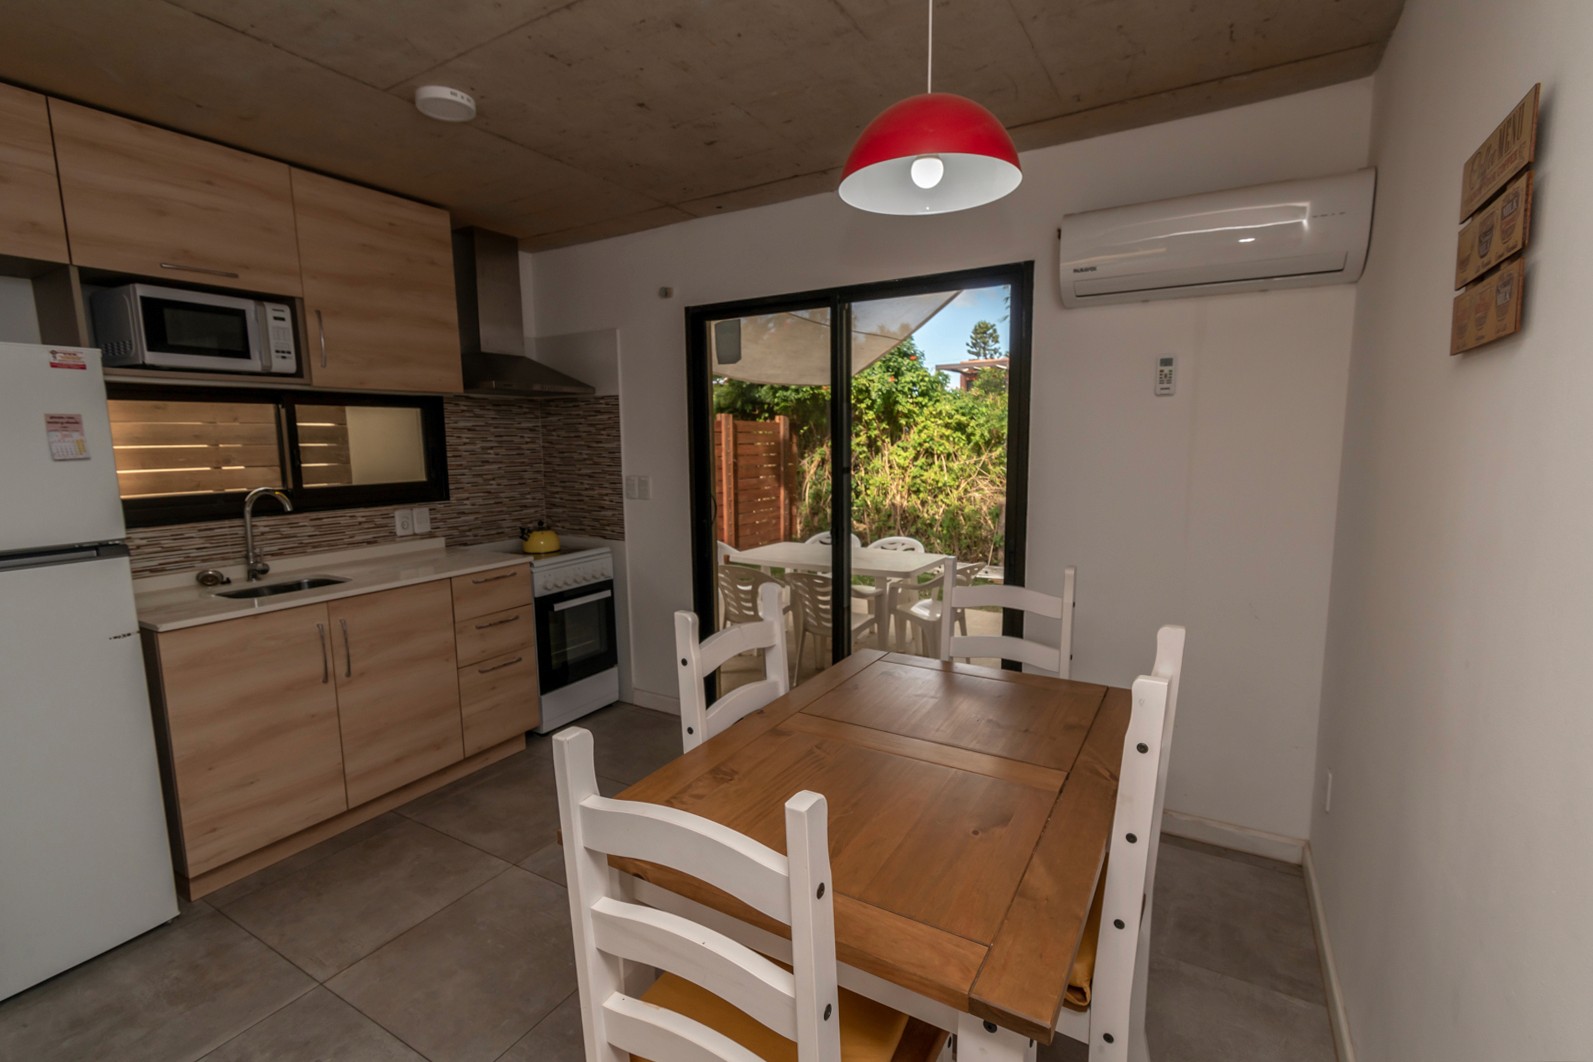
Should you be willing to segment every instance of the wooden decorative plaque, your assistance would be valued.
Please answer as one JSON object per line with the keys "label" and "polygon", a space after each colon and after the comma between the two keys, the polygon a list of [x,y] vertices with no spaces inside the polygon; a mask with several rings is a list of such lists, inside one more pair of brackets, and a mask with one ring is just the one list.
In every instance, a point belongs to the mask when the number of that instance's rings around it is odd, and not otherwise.
{"label": "wooden decorative plaque", "polygon": [[1451,355],[1459,354],[1514,333],[1521,328],[1525,261],[1519,256],[1500,267],[1487,277],[1461,292],[1454,299],[1452,320]]}
{"label": "wooden decorative plaque", "polygon": [[1535,85],[1510,114],[1492,133],[1463,166],[1461,203],[1459,220],[1464,221],[1474,213],[1514,176],[1534,161],[1541,87],[1540,83]]}
{"label": "wooden decorative plaque", "polygon": [[1454,287],[1459,289],[1526,247],[1529,236],[1533,172],[1529,169],[1509,185],[1501,195],[1490,203],[1466,224],[1459,236]]}

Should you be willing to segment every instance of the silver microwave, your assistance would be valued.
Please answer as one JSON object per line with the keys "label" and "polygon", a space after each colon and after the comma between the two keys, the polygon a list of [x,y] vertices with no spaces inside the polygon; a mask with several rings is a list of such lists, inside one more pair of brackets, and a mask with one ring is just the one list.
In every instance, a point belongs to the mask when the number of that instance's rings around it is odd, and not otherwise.
{"label": "silver microwave", "polygon": [[95,341],[107,366],[138,366],[258,374],[295,374],[297,361],[291,308],[285,304],[133,282],[97,292],[90,298]]}

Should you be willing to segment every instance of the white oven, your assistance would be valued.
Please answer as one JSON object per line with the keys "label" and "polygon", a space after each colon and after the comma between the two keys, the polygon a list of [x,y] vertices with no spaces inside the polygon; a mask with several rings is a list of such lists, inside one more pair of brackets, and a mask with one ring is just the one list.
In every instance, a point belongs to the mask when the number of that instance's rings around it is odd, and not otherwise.
{"label": "white oven", "polygon": [[91,301],[95,341],[106,365],[159,367],[192,370],[260,374],[296,374],[297,362],[292,313],[288,304],[134,282],[96,292]]}
{"label": "white oven", "polygon": [[541,701],[541,722],[536,731],[547,733],[618,699],[618,654],[612,554],[605,548],[574,550],[545,557],[533,557],[532,565]]}

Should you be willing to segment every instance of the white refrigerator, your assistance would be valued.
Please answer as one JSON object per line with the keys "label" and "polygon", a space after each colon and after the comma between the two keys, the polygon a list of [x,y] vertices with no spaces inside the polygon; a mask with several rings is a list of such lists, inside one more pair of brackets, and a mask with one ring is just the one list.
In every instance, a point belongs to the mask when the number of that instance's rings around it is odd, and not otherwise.
{"label": "white refrigerator", "polygon": [[178,911],[150,707],[143,666],[100,360],[97,350],[0,343],[0,1000],[57,974],[174,917]]}

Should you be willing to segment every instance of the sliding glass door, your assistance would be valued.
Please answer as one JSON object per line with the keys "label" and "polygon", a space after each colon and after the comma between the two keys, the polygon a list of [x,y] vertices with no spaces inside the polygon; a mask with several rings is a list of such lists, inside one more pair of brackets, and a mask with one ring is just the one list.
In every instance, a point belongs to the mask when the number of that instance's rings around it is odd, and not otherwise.
{"label": "sliding glass door", "polygon": [[[943,556],[954,558],[961,579],[1021,581],[1025,500],[1031,263],[694,308],[687,310],[692,457],[694,602],[705,632],[746,619],[759,584],[776,582],[787,610],[788,643],[799,682],[860,646],[938,656],[939,606],[932,580]],[[750,658],[726,669],[726,683],[758,677],[762,663]],[[956,619],[994,633],[1003,617],[970,615]]]}

